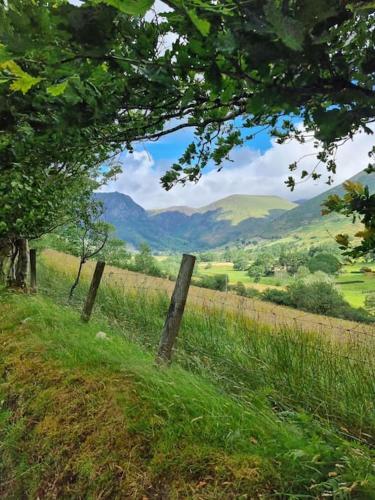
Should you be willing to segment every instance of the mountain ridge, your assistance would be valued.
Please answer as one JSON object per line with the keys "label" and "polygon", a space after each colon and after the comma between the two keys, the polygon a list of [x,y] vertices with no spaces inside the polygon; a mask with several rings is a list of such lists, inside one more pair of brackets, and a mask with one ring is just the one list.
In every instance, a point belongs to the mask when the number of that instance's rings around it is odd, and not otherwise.
{"label": "mountain ridge", "polygon": [[[101,200],[104,206],[104,214],[103,219],[115,226],[117,236],[135,247],[146,241],[155,251],[195,251],[206,250],[240,242],[244,244],[255,239],[262,240],[283,238],[287,235],[308,229],[313,232],[310,239],[314,239],[314,230],[317,234],[327,222],[335,235],[348,227],[348,219],[342,216],[334,215],[321,217],[321,204],[329,194],[344,194],[343,185],[338,185],[321,194],[299,204],[291,202],[279,196],[265,195],[230,195],[202,207],[195,208],[184,205],[152,210],[146,210],[135,202],[130,196],[118,192],[108,193],[96,193],[95,198]],[[367,174],[363,171],[353,176],[350,180],[367,184],[375,192],[375,174]]]}

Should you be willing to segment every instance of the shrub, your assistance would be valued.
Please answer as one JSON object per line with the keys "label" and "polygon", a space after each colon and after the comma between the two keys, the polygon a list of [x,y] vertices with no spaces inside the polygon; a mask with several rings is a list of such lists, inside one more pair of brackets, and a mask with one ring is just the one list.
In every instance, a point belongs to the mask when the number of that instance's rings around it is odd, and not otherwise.
{"label": "shrub", "polygon": [[371,268],[367,267],[362,267],[360,270],[361,273],[371,273],[373,272]]}
{"label": "shrub", "polygon": [[331,275],[335,274],[340,270],[341,266],[341,262],[333,255],[326,253],[322,253],[313,256],[308,263],[308,267],[311,273],[315,273],[313,272],[321,271],[327,274]]}
{"label": "shrub", "polygon": [[228,280],[228,276],[225,274],[216,274],[212,276],[204,276],[197,282],[195,282],[195,284],[202,287],[221,291],[225,291],[227,288]]}
{"label": "shrub", "polygon": [[269,301],[280,305],[291,306],[293,305],[291,301],[290,295],[287,291],[268,288],[261,295],[262,300]]}
{"label": "shrub", "polygon": [[238,295],[242,296],[246,296],[246,289],[245,285],[241,282],[240,281],[236,283],[237,284],[233,286],[230,288],[238,294]]}
{"label": "shrub", "polygon": [[296,308],[320,314],[334,315],[345,303],[340,293],[335,286],[333,282],[328,276],[321,272],[318,272],[314,274],[300,279],[296,279],[288,288],[288,292],[291,302]]}

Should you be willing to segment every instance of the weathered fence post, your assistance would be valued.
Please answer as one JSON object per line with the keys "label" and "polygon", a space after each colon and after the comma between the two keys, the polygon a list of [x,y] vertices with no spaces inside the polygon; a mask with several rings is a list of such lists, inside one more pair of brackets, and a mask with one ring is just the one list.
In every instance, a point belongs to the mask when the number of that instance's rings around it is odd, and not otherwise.
{"label": "weathered fence post", "polygon": [[37,290],[37,284],[36,263],[36,249],[30,249],[29,253],[30,261],[30,288],[31,292],[36,292]]}
{"label": "weathered fence post", "polygon": [[90,288],[82,311],[81,318],[83,321],[88,322],[90,318],[92,312],[96,297],[103,273],[105,265],[105,261],[98,261],[96,265],[95,269],[90,286]]}
{"label": "weathered fence post", "polygon": [[183,254],[179,272],[174,289],[166,319],[162,333],[157,358],[157,362],[170,362],[172,354],[172,350],[179,331],[180,326],[187,298],[195,261],[197,259],[193,255]]}

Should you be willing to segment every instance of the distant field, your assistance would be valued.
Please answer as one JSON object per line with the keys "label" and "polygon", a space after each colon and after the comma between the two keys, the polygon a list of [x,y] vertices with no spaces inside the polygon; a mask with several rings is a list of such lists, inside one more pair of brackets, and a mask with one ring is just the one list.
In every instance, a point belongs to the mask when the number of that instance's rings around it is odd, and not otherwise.
{"label": "distant field", "polygon": [[345,266],[342,274],[339,275],[336,281],[346,300],[355,307],[363,307],[365,301],[366,293],[371,292],[375,292],[375,273],[371,275],[370,273],[361,273],[360,270],[363,267],[368,267],[375,271],[375,265],[369,266],[362,263],[361,264],[357,264]]}
{"label": "distant field", "polygon": [[[375,275],[361,273],[360,270],[363,266],[371,268],[375,272],[375,266],[369,266],[362,263],[351,265],[343,266],[343,272],[337,277],[336,282],[339,288],[342,292],[346,300],[354,307],[363,307],[365,302],[366,292],[375,292]],[[229,284],[235,284],[239,281],[250,287],[255,288],[260,291],[270,288],[277,288],[282,289],[290,282],[290,278],[281,282],[279,278],[273,276],[261,278],[260,283],[254,283],[253,278],[249,277],[246,271],[237,271],[233,269],[233,264],[226,262],[214,262],[207,268],[205,263],[199,263],[199,275],[227,274],[229,279]]]}
{"label": "distant field", "polygon": [[205,263],[199,263],[199,275],[205,275],[226,274],[229,279],[229,284],[236,284],[237,282],[241,282],[245,285],[256,289],[260,291],[263,291],[268,288],[272,288],[276,287],[277,279],[270,278],[263,278],[260,283],[254,283],[254,279],[249,276],[246,271],[239,271],[233,269],[233,263],[225,262],[212,262],[210,267],[206,268],[207,264]]}

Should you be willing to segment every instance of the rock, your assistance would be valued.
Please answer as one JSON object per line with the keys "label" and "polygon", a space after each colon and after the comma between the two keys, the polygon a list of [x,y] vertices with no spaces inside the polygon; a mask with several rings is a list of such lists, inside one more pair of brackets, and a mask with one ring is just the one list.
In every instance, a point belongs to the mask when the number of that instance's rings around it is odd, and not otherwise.
{"label": "rock", "polygon": [[100,331],[96,334],[96,338],[102,340],[109,340],[109,339],[106,333],[102,331]]}

